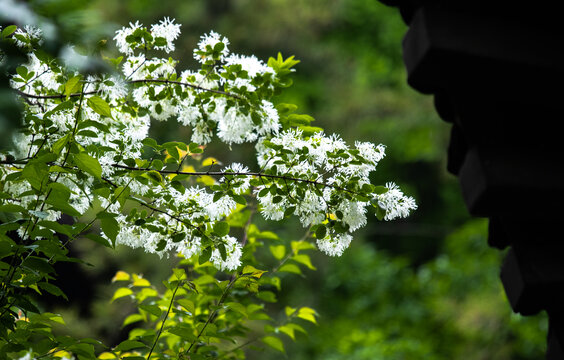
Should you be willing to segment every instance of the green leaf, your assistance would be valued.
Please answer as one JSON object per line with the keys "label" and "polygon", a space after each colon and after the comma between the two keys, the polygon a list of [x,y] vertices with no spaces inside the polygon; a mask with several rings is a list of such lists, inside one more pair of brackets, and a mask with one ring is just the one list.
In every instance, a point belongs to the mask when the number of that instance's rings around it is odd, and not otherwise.
{"label": "green leaf", "polygon": [[145,138],[142,142],[143,145],[154,148],[155,149],[159,150],[160,146],[158,144],[155,139],[151,138],[147,137],[149,138]]}
{"label": "green leaf", "polygon": [[157,317],[160,317],[162,313],[161,309],[156,305],[148,305],[142,304],[137,306],[139,307],[139,308]]}
{"label": "green leaf", "polygon": [[165,330],[170,333],[178,336],[189,341],[192,341],[196,339],[196,335],[194,334],[194,330],[190,325],[182,323],[182,324],[177,325],[169,328]]}
{"label": "green leaf", "polygon": [[278,271],[283,272],[287,272],[296,274],[300,275],[302,274],[301,270],[298,265],[287,263],[280,267]]}
{"label": "green leaf", "polygon": [[78,343],[71,345],[65,349],[77,355],[79,359],[90,359],[95,360],[96,358],[94,351],[94,346],[90,344],[82,343]]}
{"label": "green leaf", "polygon": [[213,231],[217,236],[221,237],[226,236],[229,232],[230,228],[229,224],[225,221],[220,221],[216,223],[215,223],[213,227]]}
{"label": "green leaf", "polygon": [[231,196],[235,202],[239,204],[244,206],[248,204],[247,203],[246,199],[242,196],[237,194],[234,194]]}
{"label": "green leaf", "polygon": [[59,154],[66,144],[70,136],[70,134],[66,134],[66,135],[62,137],[55,142],[52,147],[52,149],[55,154]]}
{"label": "green leaf", "polygon": [[160,47],[165,46],[167,45],[167,41],[166,38],[162,37],[156,37],[154,40],[154,45]]}
{"label": "green leaf", "polygon": [[92,233],[90,233],[83,236],[90,239],[104,246],[109,248],[113,248],[113,245],[105,238],[99,235]]}
{"label": "green leaf", "polygon": [[278,328],[278,331],[283,333],[287,335],[293,340],[295,341],[295,332],[298,331],[303,332],[301,333],[307,334],[306,330],[304,328],[297,324],[292,323],[288,323]]}
{"label": "green leaf", "polygon": [[74,232],[72,226],[58,223],[59,222],[43,220],[39,221],[37,225],[53,230],[58,233],[63,234],[68,236],[72,236]]}
{"label": "green leaf", "polygon": [[256,296],[260,299],[267,302],[273,303],[278,302],[274,293],[270,291],[260,291]]}
{"label": "green leaf", "polygon": [[45,163],[37,161],[30,161],[24,168],[21,173],[21,177],[28,181],[33,188],[37,190],[41,190],[43,186],[46,182],[49,169],[48,165]]}
{"label": "green leaf", "polygon": [[101,228],[105,235],[112,241],[113,245],[114,246],[115,246],[115,242],[120,229],[120,227],[116,219],[112,217],[105,217],[101,219],[100,218],[101,224]]}
{"label": "green leaf", "polygon": [[194,314],[195,309],[195,305],[194,304],[191,300],[185,299],[179,299],[175,301],[189,312],[193,314]]}
{"label": "green leaf", "polygon": [[250,276],[258,279],[262,277],[263,274],[267,272],[267,271],[262,270],[258,269],[251,265],[246,265],[243,269],[242,273],[240,273],[244,276]]}
{"label": "green leaf", "polygon": [[97,178],[101,179],[102,172],[102,168],[97,159],[96,159],[84,152],[80,152],[82,153],[74,154],[73,159],[76,166],[81,170],[92,175]]}
{"label": "green leaf", "polygon": [[64,293],[59,287],[50,283],[44,282],[39,282],[37,285],[42,289],[48,292],[53,295],[63,297],[63,298],[68,300],[67,296]]}
{"label": "green leaf", "polygon": [[45,201],[45,203],[50,205],[54,209],[62,212],[71,216],[78,217],[82,215],[82,214],[68,203],[68,198],[65,199],[60,193],[55,192],[51,192],[51,194]]}
{"label": "green leaf", "polygon": [[247,309],[246,308],[243,304],[236,302],[228,302],[224,304],[230,309],[239,313],[246,317],[248,317]]}
{"label": "green leaf", "polygon": [[49,264],[47,260],[39,257],[31,256],[26,258],[22,265],[23,266],[29,269],[40,272],[46,274],[50,273],[55,272],[54,268]]}
{"label": "green leaf", "polygon": [[386,210],[382,209],[380,206],[376,206],[376,216],[378,220],[382,221],[384,218],[386,214]]}
{"label": "green leaf", "polygon": [[64,94],[67,98],[68,99],[71,94],[75,92],[80,91],[79,90],[81,86],[80,81],[82,77],[81,75],[78,75],[71,78],[65,83],[64,90]]}
{"label": "green leaf", "polygon": [[139,321],[143,321],[144,319],[144,318],[141,314],[137,313],[136,313],[129,315],[123,322],[122,327],[124,327],[128,325]]}
{"label": "green leaf", "polygon": [[27,76],[28,72],[27,68],[24,66],[20,66],[16,68],[16,71],[22,78],[27,80]]}
{"label": "green leaf", "polygon": [[123,288],[118,288],[115,292],[111,300],[112,302],[117,299],[124,297],[129,296],[133,294],[133,292],[132,290],[128,288],[122,287]]}
{"label": "green leaf", "polygon": [[201,149],[199,144],[195,143],[191,143],[187,146],[189,147],[189,152],[192,153],[202,153],[203,151],[203,149]]}
{"label": "green leaf", "polygon": [[2,34],[1,32],[3,38],[6,38],[12,34],[17,30],[17,26],[15,25],[10,25],[6,27],[2,30]]}
{"label": "green leaf", "polygon": [[298,106],[294,104],[282,103],[280,103],[276,105],[276,108],[280,115],[284,115],[295,111],[296,109],[297,111]]}
{"label": "green leaf", "polygon": [[293,126],[308,125],[315,120],[314,118],[309,115],[305,114],[291,114],[287,117],[290,123],[290,126]]}
{"label": "green leaf", "polygon": [[108,126],[100,122],[92,120],[85,120],[81,122],[77,125],[77,130],[79,130],[92,127],[99,130],[103,132],[109,132],[109,130]]}
{"label": "green leaf", "polygon": [[143,172],[143,176],[153,181],[158,184],[160,184],[163,182],[163,178],[161,174],[157,171],[153,170],[151,170],[144,173]]}
{"label": "green leaf", "polygon": [[100,225],[106,236],[111,239],[114,246],[115,246],[116,239],[119,232],[119,225],[117,221],[117,220],[112,217],[105,217],[101,219],[100,220]]}
{"label": "green leaf", "polygon": [[3,204],[5,205],[0,205],[0,212],[25,212],[26,210],[25,208],[19,205],[15,204]]}
{"label": "green leaf", "polygon": [[292,241],[291,243],[291,247],[294,253],[298,254],[297,253],[302,250],[315,250],[316,246],[313,244],[307,241]]}
{"label": "green leaf", "polygon": [[148,346],[143,343],[138,341],[132,340],[126,340],[122,342],[119,345],[114,348],[114,351],[118,351],[122,352],[127,351],[134,349],[147,347]]}
{"label": "green leaf", "polygon": [[323,130],[323,129],[319,127],[307,126],[299,126],[299,128],[303,133],[304,136],[310,136],[316,133],[324,131]]}
{"label": "green leaf", "polygon": [[291,259],[308,267],[308,268],[312,270],[316,270],[316,269],[311,262],[309,255],[303,254],[300,254],[293,256]]}
{"label": "green leaf", "polygon": [[117,201],[120,203],[121,207],[123,207],[130,194],[130,188],[127,186],[120,186],[115,189],[113,197],[113,201]]}
{"label": "green leaf", "polygon": [[212,250],[211,246],[207,246],[202,252],[200,256],[199,254],[198,262],[200,265],[206,262],[211,258]]}
{"label": "green leaf", "polygon": [[376,194],[380,195],[385,193],[389,191],[389,189],[387,187],[383,186],[374,186],[373,192]]}
{"label": "green leaf", "polygon": [[270,251],[274,257],[278,260],[279,260],[283,259],[286,253],[286,249],[284,245],[273,245],[269,246]]}
{"label": "green leaf", "polygon": [[285,353],[283,343],[279,338],[272,336],[266,336],[260,339],[265,344],[274,349],[280,352]]}
{"label": "green leaf", "polygon": [[44,118],[48,118],[53,114],[57,112],[74,108],[74,103],[71,101],[67,100],[59,104],[54,108],[51,110],[46,112],[44,116]]}
{"label": "green leaf", "polygon": [[322,239],[326,237],[327,233],[327,229],[325,225],[323,224],[319,224],[315,232],[316,238],[318,239]]}
{"label": "green leaf", "polygon": [[89,98],[88,97],[87,103],[90,108],[100,115],[111,118],[113,119],[113,118],[109,104],[103,99],[100,97],[95,95]]}
{"label": "green leaf", "polygon": [[[173,268],[173,273],[177,280],[181,280],[186,278],[186,272],[184,269],[180,268]],[[181,235],[183,235],[182,233]]]}
{"label": "green leaf", "polygon": [[303,307],[298,310],[297,317],[306,320],[315,324],[317,324],[316,318],[315,317],[317,314],[315,310],[311,308],[307,307]]}

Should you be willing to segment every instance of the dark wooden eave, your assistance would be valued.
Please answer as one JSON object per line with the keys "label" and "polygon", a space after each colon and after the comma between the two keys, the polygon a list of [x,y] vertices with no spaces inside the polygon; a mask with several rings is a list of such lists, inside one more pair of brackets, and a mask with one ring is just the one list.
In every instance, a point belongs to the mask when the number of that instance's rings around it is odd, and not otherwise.
{"label": "dark wooden eave", "polygon": [[489,218],[489,245],[499,249],[510,247],[501,270],[501,279],[513,311],[527,316],[546,311],[550,317],[546,359],[564,359],[564,237],[562,229],[564,210],[564,136],[560,124],[564,119],[562,109],[564,105],[564,41],[561,14],[556,8],[557,2],[524,3],[483,1],[379,0],[384,4],[397,7],[404,21],[409,27],[403,42],[403,52],[408,84],[418,91],[433,96],[437,113],[445,121],[451,124],[451,140],[447,151],[449,171],[458,177],[468,210],[473,216]]}

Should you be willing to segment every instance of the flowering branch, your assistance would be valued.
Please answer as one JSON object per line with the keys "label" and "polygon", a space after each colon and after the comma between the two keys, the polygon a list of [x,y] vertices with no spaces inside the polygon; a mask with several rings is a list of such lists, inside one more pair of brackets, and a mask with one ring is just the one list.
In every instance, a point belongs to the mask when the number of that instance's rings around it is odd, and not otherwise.
{"label": "flowering branch", "polygon": [[218,177],[229,176],[245,176],[261,178],[280,179],[286,181],[291,181],[331,188],[341,191],[347,192],[352,194],[356,194],[355,192],[330,184],[314,180],[298,178],[282,175],[269,174],[261,172],[244,172],[222,171],[200,171],[190,172],[174,170],[159,170],[148,168],[131,167],[129,166],[118,164],[113,164],[110,166],[117,168],[133,171],[156,171],[164,175],[169,174],[195,176],[214,176]]}
{"label": "flowering branch", "polygon": [[[162,79],[138,79],[136,80],[130,80],[125,83],[130,84],[134,84],[139,83],[148,84],[152,83],[159,84],[172,84],[179,85],[206,92],[208,92],[226,96],[242,100],[244,99],[239,96],[229,92],[213,89],[205,88],[201,86],[185,82]],[[18,89],[13,90],[19,95],[27,98],[38,99],[63,99],[69,97],[77,97],[89,95],[94,95],[102,93],[101,89],[96,91],[79,92],[67,94],[52,94],[48,95],[30,94]]]}
{"label": "flowering branch", "polygon": [[[236,55],[228,49],[229,41],[213,31],[201,37],[193,54],[200,66],[197,70],[177,72],[177,61],[169,57],[150,57],[157,51],[172,52],[181,27],[168,18],[148,28],[136,22],[117,31],[114,39],[121,57],[108,60],[119,67],[118,74],[85,75],[36,54],[41,32],[12,26],[0,31],[1,41],[10,41],[28,53],[28,62],[18,67],[10,83],[23,105],[22,127],[13,138],[14,148],[0,154],[0,238],[6,266],[1,269],[0,322],[6,326],[7,333],[37,329],[41,334],[14,334],[13,338],[39,338],[54,314],[42,313],[41,326],[16,326],[19,311],[41,313],[20,289],[30,288],[58,295],[63,293],[51,281],[56,274],[52,265],[58,261],[70,261],[65,246],[82,235],[108,247],[124,245],[162,256],[176,253],[183,259],[179,262],[198,275],[193,281],[164,282],[170,291],[160,297],[156,291],[136,295],[140,312],[131,319],[158,320],[155,329],[137,328],[137,335],[110,350],[118,358],[130,351],[142,356],[211,356],[216,340],[248,334],[246,324],[262,307],[248,300],[249,295],[261,301],[275,296],[261,285],[280,287],[278,272],[299,272],[293,261],[312,269],[309,256],[298,252],[317,248],[330,256],[340,256],[350,244],[353,232],[367,224],[367,209],[372,207],[381,221],[404,217],[417,207],[413,198],[404,195],[393,182],[382,186],[371,184],[371,176],[385,155],[385,146],[362,141],[350,144],[311,125],[313,117],[295,113],[296,105],[273,103],[274,96],[290,84],[296,60],[279,55],[264,62],[253,56]],[[307,231],[302,240],[291,242],[292,252],[287,252],[284,244],[269,247],[279,264],[266,277],[253,253],[263,240],[279,238],[273,232],[257,230],[255,213],[272,222],[295,216]],[[212,158],[202,160],[201,154],[210,142],[220,142],[230,149],[241,143],[253,143],[259,171],[252,171],[238,162],[211,170],[221,163]],[[160,143],[148,137],[151,121],[164,121],[174,117],[191,135],[190,144],[174,141]],[[56,337],[48,337],[53,350],[47,353],[29,344],[29,358],[53,353],[57,349],[80,353],[83,358],[96,358],[94,350],[79,341],[59,343]],[[128,287],[117,290],[114,299],[130,295],[147,284],[138,278]],[[284,349],[274,330],[264,329],[270,335],[259,337],[262,342],[278,350]],[[296,312],[290,308],[286,315],[315,322],[313,309],[303,308]],[[280,329],[293,337],[294,328],[282,324]],[[208,346],[197,346],[203,336],[210,339]],[[238,346],[225,353],[238,358]],[[63,215],[74,220],[71,224],[59,221]],[[309,237],[316,239],[316,246],[304,240]],[[175,271],[178,281],[184,275]],[[256,318],[269,318],[263,313]]]}

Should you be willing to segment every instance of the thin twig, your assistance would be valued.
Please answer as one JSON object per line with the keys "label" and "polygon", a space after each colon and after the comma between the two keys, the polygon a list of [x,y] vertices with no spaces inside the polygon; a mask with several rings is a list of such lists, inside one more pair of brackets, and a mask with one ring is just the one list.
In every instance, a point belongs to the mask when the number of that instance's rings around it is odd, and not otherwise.
{"label": "thin twig", "polygon": [[174,300],[176,294],[180,286],[183,282],[184,281],[178,281],[178,283],[172,295],[167,311],[163,320],[161,326],[153,344],[147,356],[147,359],[149,359],[154,349],[155,348],[159,338],[162,333],[164,326],[172,307]]}

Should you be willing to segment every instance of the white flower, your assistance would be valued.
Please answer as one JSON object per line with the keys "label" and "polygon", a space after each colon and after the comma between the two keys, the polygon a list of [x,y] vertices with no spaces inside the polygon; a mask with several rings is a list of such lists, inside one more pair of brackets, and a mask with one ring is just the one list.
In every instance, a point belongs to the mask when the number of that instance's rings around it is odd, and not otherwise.
{"label": "white flower", "polygon": [[277,134],[281,126],[279,119],[279,115],[273,104],[269,101],[265,100],[262,100],[261,109],[264,115],[261,124],[259,125],[258,134],[262,136],[269,134]]}
{"label": "white flower", "polygon": [[158,101],[160,102],[153,102],[150,107],[151,117],[159,121],[163,121],[176,114],[176,106],[173,105],[173,100],[168,98]]}
{"label": "white flower", "polygon": [[103,96],[107,97],[112,104],[117,104],[114,102],[118,99],[126,97],[128,93],[127,84],[122,77],[110,76],[101,80],[99,84],[99,89]]}
{"label": "white flower", "polygon": [[[55,75],[48,65],[39,60],[33,52],[28,55],[28,63],[24,65],[27,69],[29,73],[34,71],[35,75],[31,82],[26,85],[25,90],[26,92],[30,92],[33,94],[37,94],[35,87],[39,87],[41,85],[48,89],[53,90],[58,90],[61,84],[57,80]],[[15,83],[11,85],[15,88],[18,88],[22,83]]]}
{"label": "white flower", "polygon": [[[249,189],[250,185],[250,176],[246,175],[234,175],[232,179],[228,181],[235,194],[240,194],[244,193]],[[249,169],[245,166],[241,164],[237,163],[233,163],[227,167],[222,170],[222,171],[227,173],[231,172],[236,173],[250,173]],[[221,179],[221,182],[227,182],[225,177]]]}
{"label": "white flower", "polygon": [[139,71],[146,61],[144,54],[140,54],[137,56],[129,56],[126,61],[124,61],[122,68],[122,72],[127,79],[131,78],[132,80],[136,80],[144,78],[140,74],[141,72]]}
{"label": "white flower", "polygon": [[386,185],[389,191],[376,197],[379,206],[386,211],[385,220],[392,220],[398,218],[404,218],[408,216],[411,210],[417,209],[417,205],[412,197],[406,197],[397,185],[389,181]]}
{"label": "white flower", "polygon": [[369,142],[360,142],[356,141],[355,146],[359,151],[361,156],[370,162],[375,165],[385,156],[385,146],[381,144],[377,145]]}
{"label": "white flower", "polygon": [[210,200],[204,207],[211,220],[214,221],[218,220],[226,216],[230,215],[232,211],[236,208],[236,203],[230,196],[225,196],[221,197],[218,201],[214,202],[210,194]]}
{"label": "white flower", "polygon": [[343,253],[349,246],[352,240],[352,236],[348,234],[338,234],[331,237],[329,236],[322,239],[317,239],[317,245],[319,249],[326,254],[330,256],[341,256]]}
{"label": "white flower", "polygon": [[201,238],[194,236],[188,237],[184,240],[178,243],[177,248],[178,253],[185,257],[186,259],[190,259],[194,255],[199,255],[201,252]]}
{"label": "white flower", "polygon": [[191,90],[197,93],[205,92],[203,89],[207,89],[211,90],[218,89],[219,85],[218,81],[212,80],[207,76],[198,72],[193,72],[188,70],[184,70],[181,74],[180,78],[190,84],[196,86],[202,89],[193,89]]}
{"label": "white flower", "polygon": [[194,142],[198,144],[206,144],[210,142],[213,134],[211,130],[207,124],[203,121],[201,121],[194,126],[192,130],[192,134],[191,139]]}
{"label": "white flower", "polygon": [[304,227],[314,224],[318,224],[325,220],[326,216],[327,208],[325,199],[319,196],[312,191],[306,191],[305,196],[299,200],[295,211],[301,222]]}
{"label": "white flower", "polygon": [[194,58],[201,63],[205,63],[206,59],[205,57],[197,53],[198,50],[203,52],[207,52],[207,46],[209,46],[213,49],[215,45],[221,42],[225,45],[221,53],[220,61],[222,61],[229,53],[228,46],[230,41],[226,37],[222,37],[221,35],[213,31],[208,34],[202,35],[198,44],[198,48],[194,50]]}
{"label": "white flower", "polygon": [[155,24],[151,26],[151,31],[154,38],[161,37],[166,40],[166,45],[160,46],[155,46],[155,49],[161,50],[165,50],[166,53],[169,53],[175,49],[174,42],[177,38],[180,33],[180,24],[175,24],[173,19],[171,20],[166,16],[163,21],[162,19],[159,24]]}
{"label": "white flower", "polygon": [[366,207],[367,203],[363,203],[352,201],[346,200],[342,200],[337,209],[342,212],[343,216],[342,221],[350,226],[349,231],[352,232],[366,225],[367,221],[366,216]]}
{"label": "white flower", "polygon": [[142,27],[142,24],[138,21],[135,24],[130,22],[129,27],[124,27],[121,29],[116,31],[116,35],[113,39],[116,41],[116,45],[119,51],[127,55],[133,55],[134,50],[131,46],[126,40],[127,37],[132,34],[136,30]]}
{"label": "white flower", "polygon": [[[15,32],[15,34],[22,36],[28,41],[32,40],[36,40],[40,46],[43,42],[42,37],[43,34],[41,29],[37,27],[30,25],[24,25],[23,31],[20,27]],[[14,37],[16,45],[19,47],[25,47],[28,43],[22,41],[16,37]]]}
{"label": "white flower", "polygon": [[[274,196],[269,192],[264,196],[258,198],[260,205],[261,213],[265,219],[270,220],[278,221],[284,218],[285,207],[285,200],[280,201],[282,202],[274,203],[273,200]],[[260,185],[256,190],[257,195],[264,187]]]}
{"label": "white flower", "polygon": [[234,54],[232,54],[225,59],[225,65],[241,65],[242,70],[247,71],[249,78],[253,78],[258,75],[262,75],[266,73],[274,74],[274,70],[268,66],[262,61],[257,58],[254,55],[248,56]]}
{"label": "white flower", "polygon": [[257,136],[255,132],[255,126],[250,116],[251,115],[245,115],[241,113],[234,107],[227,108],[225,111],[221,111],[226,108],[222,105],[219,105],[214,113],[210,114],[210,118],[218,122],[218,129],[217,136],[223,141],[228,144],[234,143],[239,144],[248,141],[252,141],[256,140]]}
{"label": "white flower", "polygon": [[151,106],[152,102],[149,97],[148,92],[150,86],[142,86],[144,87],[139,87],[133,90],[132,94],[133,98],[137,103],[139,106],[147,108]]}
{"label": "white flower", "polygon": [[150,123],[150,119],[148,115],[144,116],[137,116],[135,117],[128,113],[122,112],[119,116],[118,120],[124,125],[125,129],[123,130],[127,138],[128,138],[139,144],[139,142],[147,137],[149,132]]}
{"label": "white flower", "polygon": [[241,264],[240,260],[242,253],[242,246],[238,243],[236,238],[229,236],[223,237],[227,258],[223,260],[220,252],[217,248],[213,250],[211,255],[210,260],[219,270],[236,270]]}

